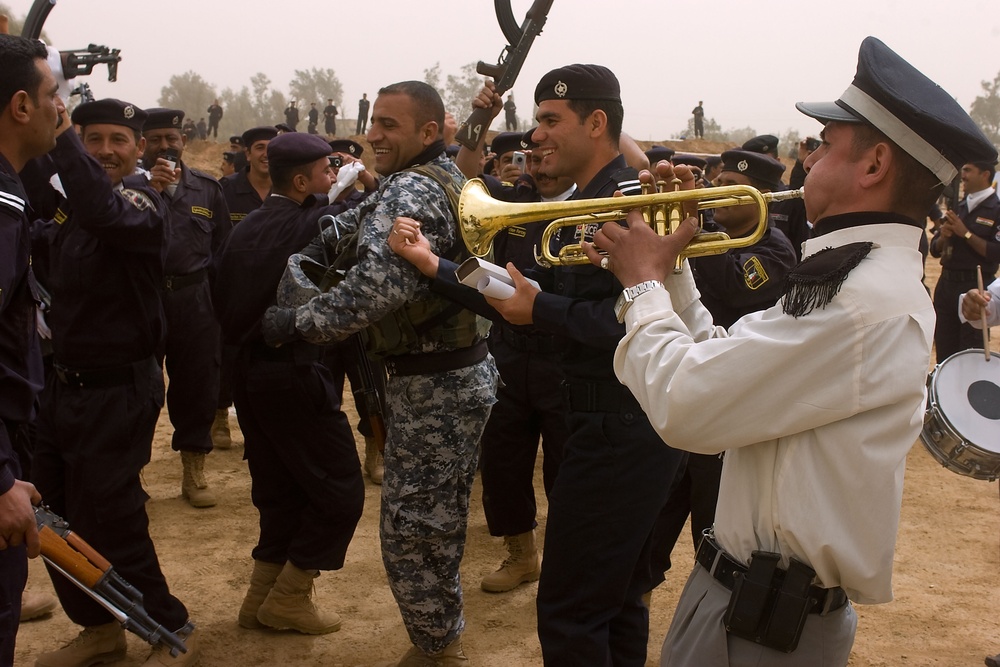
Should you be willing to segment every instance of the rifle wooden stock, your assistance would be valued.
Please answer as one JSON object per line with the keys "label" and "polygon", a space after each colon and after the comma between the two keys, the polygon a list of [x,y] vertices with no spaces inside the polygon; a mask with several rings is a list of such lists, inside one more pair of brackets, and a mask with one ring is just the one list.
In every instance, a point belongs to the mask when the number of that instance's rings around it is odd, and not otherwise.
{"label": "rifle wooden stock", "polygon": [[65,572],[78,580],[89,588],[93,589],[97,587],[105,572],[97,567],[81,553],[77,551],[65,540],[48,526],[43,524],[39,529],[42,556],[56,564]]}

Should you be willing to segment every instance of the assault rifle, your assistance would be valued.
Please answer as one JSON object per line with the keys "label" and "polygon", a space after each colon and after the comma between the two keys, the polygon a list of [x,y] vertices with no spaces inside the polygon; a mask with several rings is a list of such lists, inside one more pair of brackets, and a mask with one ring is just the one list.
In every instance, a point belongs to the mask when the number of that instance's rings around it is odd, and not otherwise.
{"label": "assault rifle", "polygon": [[[355,360],[361,386],[357,388],[352,388],[356,404],[362,402],[365,406],[373,437],[377,444],[379,453],[384,453],[386,437],[386,430],[384,418],[384,406],[370,358],[367,353],[365,344],[360,332],[349,335],[349,339],[355,350]],[[339,228],[335,217],[331,215],[323,215],[318,221],[321,237],[324,223],[331,224],[334,228],[334,232],[339,242],[341,237]],[[325,267],[330,267],[331,263],[324,243],[323,250]],[[330,285],[321,285],[322,279],[315,283],[322,289],[329,289]],[[327,269],[327,279],[333,269]]]}
{"label": "assault rifle", "polygon": [[[119,49],[112,49],[105,46],[90,44],[84,49],[60,50],[64,78],[68,80],[80,75],[88,75],[92,73],[95,66],[99,64],[107,64],[108,68],[109,82],[117,81],[117,68],[121,58]],[[22,27],[21,36],[33,39],[40,39],[44,23],[55,6],[58,0],[34,0]]]}
{"label": "assault rifle", "polygon": [[84,49],[60,50],[64,77],[68,80],[78,76],[92,74],[94,67],[100,64],[106,64],[108,69],[108,82],[116,82],[118,65],[121,60],[120,49],[114,49],[101,45],[90,44]]}
{"label": "assault rifle", "polygon": [[[493,79],[496,93],[501,96],[512,87],[523,65],[529,50],[536,36],[541,32],[552,4],[553,0],[535,0],[529,9],[523,22],[519,27],[514,20],[509,0],[495,0],[495,8],[500,27],[508,41],[496,65],[492,65],[479,61],[477,65],[477,72]],[[475,108],[472,113],[459,129],[455,139],[469,150],[476,150],[484,131],[488,129],[493,116],[490,109]]]}
{"label": "assault rifle", "polygon": [[169,648],[172,656],[188,652],[184,640],[194,629],[193,624],[188,623],[177,633],[170,632],[150,617],[144,608],[142,594],[116,573],[111,564],[92,547],[69,529],[69,523],[42,504],[34,508],[41,546],[41,554],[46,563],[65,577],[104,608],[125,628],[152,645],[162,644]]}

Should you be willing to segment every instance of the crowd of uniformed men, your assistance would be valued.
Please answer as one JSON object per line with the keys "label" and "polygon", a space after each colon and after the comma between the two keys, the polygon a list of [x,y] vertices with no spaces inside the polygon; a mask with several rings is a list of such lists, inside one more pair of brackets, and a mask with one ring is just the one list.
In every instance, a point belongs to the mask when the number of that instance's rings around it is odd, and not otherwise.
{"label": "crowd of uniformed men", "polygon": [[[480,585],[497,594],[537,580],[538,633],[545,662],[552,665],[645,665],[650,593],[671,566],[670,553],[689,515],[700,566],[753,612],[730,607],[730,652],[788,652],[787,636],[804,637],[790,664],[846,664],[856,623],[848,599],[883,602],[886,590],[813,546],[793,525],[771,527],[761,518],[735,541],[729,525],[713,536],[727,444],[674,442],[642,391],[623,385],[623,348],[648,318],[625,312],[664,286],[659,280],[625,281],[613,236],[588,223],[561,227],[553,242],[560,247],[604,238],[608,254],[585,264],[537,266],[543,221],[506,226],[494,237],[493,262],[510,267],[517,289],[509,300],[488,299],[457,283],[454,269],[469,256],[456,227],[458,196],[467,178],[480,177],[493,198],[516,205],[638,194],[651,165],[659,178],[687,189],[742,185],[767,193],[808,185],[825,196],[829,174],[805,175],[829,156],[872,161],[865,187],[881,191],[900,169],[943,184],[960,173],[968,198],[936,226],[930,250],[945,266],[936,293],[938,357],[977,343],[958,327],[957,297],[974,285],[976,264],[992,276],[1000,259],[1000,202],[989,187],[997,155],[961,112],[926,88],[926,79],[876,40],[865,41],[853,90],[863,91],[839,106],[802,109],[825,124],[823,142],[802,141],[787,185],[776,138],[765,134],[719,155],[678,154],[661,146],[644,152],[622,131],[623,111],[617,77],[603,66],[575,64],[550,71],[535,87],[536,127],[449,151],[455,128],[435,90],[417,81],[388,84],[375,97],[368,132],[377,179],[361,162],[361,144],[258,126],[232,138],[220,181],[185,164],[184,112],[107,99],[81,104],[67,117],[45,46],[5,35],[0,40],[0,260],[0,510],[1,664],[11,664],[25,574],[24,551],[38,552],[27,502],[42,499],[140,590],[149,615],[185,640],[188,652],[175,655],[157,645],[146,665],[193,665],[209,637],[169,591],[150,538],[140,471],[148,461],[155,424],[166,401],[183,470],[182,495],[195,508],[216,504],[203,467],[213,447],[228,448],[230,405],[239,417],[260,527],[239,625],[321,634],[339,629],[340,617],[311,598],[319,571],[340,569],[363,509],[363,472],[382,489],[380,532],[383,562],[412,646],[398,665],[466,665],[460,574],[472,484],[479,470],[489,534],[503,538],[508,556]],[[867,209],[858,189],[833,192],[853,206],[826,209],[797,198],[770,205],[762,231],[755,206],[720,207],[702,212],[703,231],[757,239],[749,245],[687,260],[685,269],[716,333],[760,339],[770,322],[810,322],[854,283],[847,276],[869,253],[919,267],[918,234],[879,231],[883,227],[925,228],[926,220],[888,198]],[[37,657],[38,667],[93,665],[125,657],[122,625],[61,575],[52,573],[60,604],[82,632],[67,644]],[[664,665],[730,664],[690,637],[698,629],[675,626],[664,648]],[[808,571],[798,621],[786,614],[758,632],[738,627],[777,604],[802,564]],[[357,395],[366,455],[359,461],[352,428],[340,406],[346,375]],[[540,443],[548,508],[543,561],[532,475]],[[727,475],[757,476],[750,505],[768,493],[772,465],[736,459]],[[506,106],[489,81],[471,103],[498,115]],[[806,420],[759,439],[779,443],[822,428]],[[875,243],[841,242],[834,236],[876,224]],[[766,546],[788,573],[760,583]],[[885,112],[914,128],[920,147],[881,121]],[[915,82],[911,90],[887,89],[879,69]],[[913,412],[913,386],[908,394],[882,398],[902,413]],[[919,295],[906,292],[901,308],[927,315]],[[808,244],[822,219],[829,252]],[[915,118],[929,94],[939,118]],[[683,349],[724,350],[696,337]],[[741,596],[739,581],[773,593]],[[893,437],[912,444],[912,422]],[[704,351],[700,362],[712,378],[713,357]],[[825,636],[838,648],[818,659]],[[708,405],[717,399],[710,386],[698,399]],[[672,298],[686,293],[666,280]]]}

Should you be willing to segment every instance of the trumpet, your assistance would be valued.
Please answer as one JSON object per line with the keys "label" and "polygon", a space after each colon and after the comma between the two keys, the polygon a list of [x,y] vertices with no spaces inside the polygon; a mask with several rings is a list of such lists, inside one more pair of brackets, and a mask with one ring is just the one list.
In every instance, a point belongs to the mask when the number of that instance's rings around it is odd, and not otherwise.
{"label": "trumpet", "polygon": [[489,253],[496,234],[504,228],[528,223],[551,220],[542,234],[540,255],[536,250],[536,261],[543,266],[585,265],[589,260],[579,243],[563,245],[556,254],[551,251],[552,238],[563,227],[623,220],[630,210],[641,209],[645,220],[661,236],[674,232],[685,217],[684,207],[694,202],[698,211],[733,206],[756,205],[758,209],[758,224],[752,234],[734,239],[723,232],[701,232],[687,245],[678,258],[678,264],[686,257],[720,254],[734,248],[752,245],[762,237],[767,226],[769,203],[802,198],[804,189],[764,193],[750,186],[738,185],[680,191],[677,178],[670,185],[660,180],[654,193],[650,185],[644,183],[643,194],[625,197],[534,203],[512,203],[502,202],[491,197],[482,179],[471,179],[464,187],[460,197],[458,208],[460,230],[466,246],[473,255],[483,257]]}

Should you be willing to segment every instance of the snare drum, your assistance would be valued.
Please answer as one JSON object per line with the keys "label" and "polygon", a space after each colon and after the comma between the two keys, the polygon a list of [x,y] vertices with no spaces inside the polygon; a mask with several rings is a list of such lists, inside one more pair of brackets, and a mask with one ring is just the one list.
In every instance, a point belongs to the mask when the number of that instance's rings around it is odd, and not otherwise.
{"label": "snare drum", "polygon": [[945,467],[957,473],[979,479],[991,481],[1000,477],[1000,356],[993,354],[988,362],[982,349],[968,349],[956,353],[937,365],[928,377],[928,399],[921,439],[928,451]]}

